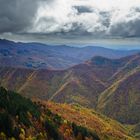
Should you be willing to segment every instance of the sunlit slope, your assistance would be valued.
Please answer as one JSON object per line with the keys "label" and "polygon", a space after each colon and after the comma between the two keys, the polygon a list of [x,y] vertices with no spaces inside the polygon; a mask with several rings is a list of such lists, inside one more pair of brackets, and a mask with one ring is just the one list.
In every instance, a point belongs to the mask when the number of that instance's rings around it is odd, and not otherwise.
{"label": "sunlit slope", "polygon": [[118,122],[108,118],[98,113],[93,110],[87,109],[77,105],[58,104],[53,103],[48,102],[50,103],[44,103],[46,104],[48,108],[52,110],[52,112],[59,114],[62,118],[66,119],[77,124],[85,127],[92,131],[97,133],[101,140],[128,140],[135,139],[130,136],[129,135],[127,129],[124,127],[119,123]]}

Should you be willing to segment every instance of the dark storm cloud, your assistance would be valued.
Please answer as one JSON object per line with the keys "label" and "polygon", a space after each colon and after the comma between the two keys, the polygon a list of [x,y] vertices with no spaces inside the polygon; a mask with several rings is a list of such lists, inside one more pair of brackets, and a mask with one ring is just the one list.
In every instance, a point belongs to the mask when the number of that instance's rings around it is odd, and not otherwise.
{"label": "dark storm cloud", "polygon": [[45,3],[45,0],[0,0],[0,33],[9,32],[19,32],[24,31],[28,28],[30,28],[30,24],[31,25],[34,18],[36,14],[38,8],[39,2],[44,1]]}
{"label": "dark storm cloud", "polygon": [[120,20],[119,21],[119,22],[114,23],[111,25],[110,25],[109,29],[110,28],[109,30],[110,34],[114,36],[114,35],[118,36],[129,37],[140,37],[140,8],[136,7],[133,7],[130,11],[128,15],[127,13],[127,16]]}
{"label": "dark storm cloud", "polygon": [[122,22],[115,24],[110,27],[110,34],[114,36],[118,36],[131,37],[135,37],[140,36],[140,16],[138,19],[132,20],[126,22]]}
{"label": "dark storm cloud", "polygon": [[[15,34],[19,35],[19,34],[29,35],[34,37],[41,38],[45,36],[59,36],[63,38],[66,37],[72,38],[76,36],[77,37],[85,36],[106,37],[115,36],[126,37],[130,37],[134,36],[136,37],[140,37],[140,8],[132,6],[128,11],[122,10],[118,11],[119,8],[113,9],[101,9],[89,3],[88,5],[82,5],[78,3],[76,4],[71,1],[57,0],[0,0],[0,35],[10,33],[11,35]],[[37,13],[40,6],[41,8],[40,13]]]}

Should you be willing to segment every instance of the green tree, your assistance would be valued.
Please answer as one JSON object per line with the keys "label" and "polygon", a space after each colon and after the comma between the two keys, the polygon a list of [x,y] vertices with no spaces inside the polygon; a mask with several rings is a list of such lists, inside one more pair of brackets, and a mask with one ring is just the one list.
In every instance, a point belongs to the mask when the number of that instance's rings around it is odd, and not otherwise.
{"label": "green tree", "polygon": [[61,140],[62,139],[58,131],[58,130],[57,126],[52,122],[54,121],[51,121],[47,116],[45,123],[45,128],[48,133],[51,139],[52,138],[55,140]]}

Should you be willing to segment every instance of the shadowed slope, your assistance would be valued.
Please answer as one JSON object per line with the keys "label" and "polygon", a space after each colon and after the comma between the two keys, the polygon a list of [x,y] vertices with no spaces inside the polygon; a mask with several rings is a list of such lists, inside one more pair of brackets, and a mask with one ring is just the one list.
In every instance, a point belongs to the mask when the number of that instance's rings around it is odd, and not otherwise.
{"label": "shadowed slope", "polygon": [[112,85],[102,93],[101,94],[99,98],[97,109],[103,113],[109,116],[118,120],[119,121],[124,123],[135,124],[139,122],[140,122],[140,103],[139,105],[140,99],[140,93],[139,95],[140,89],[140,68],[135,70],[128,75],[123,78]]}

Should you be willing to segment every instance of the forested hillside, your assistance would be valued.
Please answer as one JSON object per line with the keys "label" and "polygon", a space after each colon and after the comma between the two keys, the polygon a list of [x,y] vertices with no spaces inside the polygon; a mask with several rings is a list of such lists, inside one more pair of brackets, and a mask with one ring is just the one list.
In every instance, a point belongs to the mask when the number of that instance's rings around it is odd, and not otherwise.
{"label": "forested hillside", "polygon": [[[134,125],[134,132],[138,132],[138,128],[140,121],[140,108],[139,104],[140,100],[139,88],[140,70],[140,54],[135,55],[119,59],[110,59],[98,56],[94,57],[90,60],[78,65],[72,67],[66,70],[49,70],[43,69],[37,70],[21,68],[1,67],[0,70],[0,80],[1,86],[14,91],[19,92],[22,96],[27,97],[33,99],[38,99],[57,102],[58,103],[79,104],[85,107],[91,108],[112,118],[122,123],[129,125]],[[137,128],[135,131],[135,127]]]}
{"label": "forested hillside", "polygon": [[38,100],[34,100],[34,102],[21,96],[15,92],[9,91],[1,87],[0,90],[0,139],[3,140],[9,139],[12,140],[16,139],[17,140],[51,140],[49,139],[56,140],[103,140],[101,139],[108,140],[135,140],[128,133],[127,129],[117,122],[103,116],[95,112],[76,105],[72,106],[62,104],[57,104],[49,102],[49,103]]}

